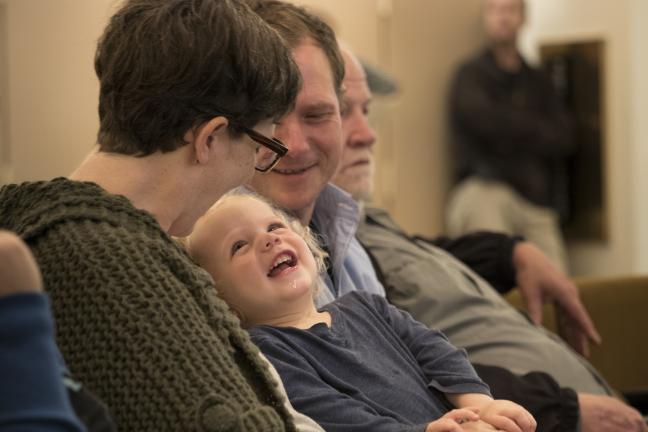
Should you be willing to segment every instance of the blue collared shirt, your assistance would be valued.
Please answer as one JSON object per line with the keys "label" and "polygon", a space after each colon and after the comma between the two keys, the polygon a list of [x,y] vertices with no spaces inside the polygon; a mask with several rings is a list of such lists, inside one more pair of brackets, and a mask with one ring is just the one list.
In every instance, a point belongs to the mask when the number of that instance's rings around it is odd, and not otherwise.
{"label": "blue collared shirt", "polygon": [[316,202],[312,218],[312,224],[321,237],[320,241],[324,244],[330,256],[331,273],[334,279],[326,272],[322,276],[328,289],[321,289],[316,298],[316,303],[318,307],[322,306],[343,295],[353,291],[360,291],[379,295],[385,297],[385,290],[376,275],[368,255],[356,238],[356,233],[360,218],[360,211],[358,205],[348,193],[329,183],[320,194]]}

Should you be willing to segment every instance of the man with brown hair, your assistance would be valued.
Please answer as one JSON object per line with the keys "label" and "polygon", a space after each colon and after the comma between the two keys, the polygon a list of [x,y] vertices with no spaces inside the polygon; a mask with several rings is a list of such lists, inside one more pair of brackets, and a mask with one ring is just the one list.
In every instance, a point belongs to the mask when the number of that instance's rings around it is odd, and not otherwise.
{"label": "man with brown hair", "polygon": [[248,2],[265,21],[279,32],[292,50],[293,57],[300,68],[303,86],[297,97],[295,109],[281,119],[277,129],[283,137],[289,137],[291,144],[289,153],[268,175],[254,177],[251,184],[256,191],[272,199],[291,212],[307,226],[310,222],[317,198],[337,168],[341,152],[341,135],[338,97],[341,93],[341,85],[344,74],[344,64],[333,32],[325,23],[305,10],[286,2],[271,0],[253,0]]}
{"label": "man with brown hair", "polygon": [[58,329],[57,340],[69,369],[108,405],[120,431],[273,431],[296,430],[266,363],[224,303],[218,299],[211,279],[169,236],[188,234],[197,218],[226,191],[250,179],[255,169],[267,172],[286,151],[282,144],[272,138],[275,120],[292,109],[301,78],[281,38],[238,0],[127,0],[112,18],[98,44],[95,67],[100,83],[98,148],[66,179],[10,185],[0,190],[0,226],[17,232],[31,248],[42,271],[45,289],[51,298]]}

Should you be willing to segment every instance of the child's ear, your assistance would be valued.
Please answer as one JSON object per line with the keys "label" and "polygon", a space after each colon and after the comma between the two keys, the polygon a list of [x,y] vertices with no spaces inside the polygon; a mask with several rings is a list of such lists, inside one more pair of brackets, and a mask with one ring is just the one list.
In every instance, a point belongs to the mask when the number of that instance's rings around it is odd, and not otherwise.
{"label": "child's ear", "polygon": [[227,118],[223,116],[218,116],[204,123],[197,128],[194,139],[192,143],[197,163],[207,163],[213,151],[214,147],[218,145],[225,138],[229,138],[227,129],[229,125],[229,122]]}

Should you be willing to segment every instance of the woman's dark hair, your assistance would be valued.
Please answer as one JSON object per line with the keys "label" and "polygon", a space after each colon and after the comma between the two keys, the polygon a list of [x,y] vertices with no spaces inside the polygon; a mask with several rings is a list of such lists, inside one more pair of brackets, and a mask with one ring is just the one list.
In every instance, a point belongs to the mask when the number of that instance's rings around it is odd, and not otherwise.
{"label": "woman's dark hair", "polygon": [[[300,76],[289,49],[278,35],[244,4],[237,0],[128,0],[111,19],[98,43],[95,59],[95,69],[100,82],[99,108],[100,126],[98,141],[101,151],[143,156],[159,151],[170,152],[186,144],[184,137],[188,131],[217,116],[225,116],[235,125],[252,127],[264,119],[277,119],[293,109],[300,84]],[[234,125],[232,133],[239,133]]]}

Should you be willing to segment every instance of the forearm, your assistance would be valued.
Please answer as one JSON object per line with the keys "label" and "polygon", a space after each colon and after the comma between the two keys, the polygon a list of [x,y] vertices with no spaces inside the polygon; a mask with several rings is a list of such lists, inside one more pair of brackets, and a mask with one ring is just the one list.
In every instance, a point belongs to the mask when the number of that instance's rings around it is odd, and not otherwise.
{"label": "forearm", "polygon": [[83,430],[70,405],[63,383],[63,366],[54,341],[53,326],[46,297],[41,294],[34,293],[14,295],[0,299],[0,380],[3,390],[0,400],[0,425],[13,431],[79,431]]}
{"label": "forearm", "polygon": [[459,394],[447,394],[445,395],[448,400],[451,404],[457,408],[477,407],[481,407],[489,403],[493,402],[493,398],[485,394],[475,393],[461,393]]}

